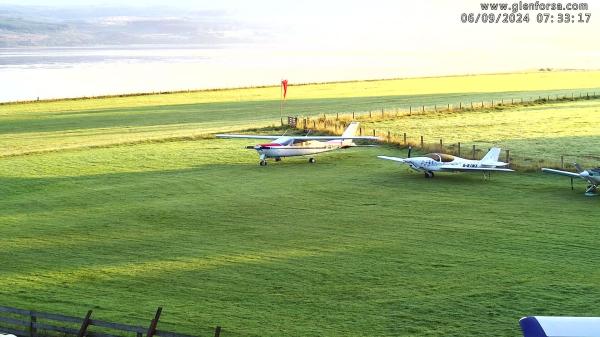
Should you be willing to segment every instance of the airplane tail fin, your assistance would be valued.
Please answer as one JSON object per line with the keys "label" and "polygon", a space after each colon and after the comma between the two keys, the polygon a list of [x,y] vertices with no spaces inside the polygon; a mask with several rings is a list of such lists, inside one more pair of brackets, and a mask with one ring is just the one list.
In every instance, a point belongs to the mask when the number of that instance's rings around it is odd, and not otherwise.
{"label": "airplane tail fin", "polygon": [[[344,131],[342,135],[342,137],[350,137],[355,136],[359,126],[359,122],[351,122]],[[353,145],[353,141],[350,139],[345,139],[347,140],[343,140],[343,144],[349,146]]]}
{"label": "airplane tail fin", "polygon": [[500,162],[499,159],[501,149],[496,147],[494,147],[489,150],[489,152],[481,159],[481,163],[484,165],[497,166],[501,166],[506,165],[506,163]]}
{"label": "airplane tail fin", "polygon": [[351,137],[356,135],[356,131],[358,130],[359,122],[351,122],[347,127],[344,132],[343,131],[342,137]]}

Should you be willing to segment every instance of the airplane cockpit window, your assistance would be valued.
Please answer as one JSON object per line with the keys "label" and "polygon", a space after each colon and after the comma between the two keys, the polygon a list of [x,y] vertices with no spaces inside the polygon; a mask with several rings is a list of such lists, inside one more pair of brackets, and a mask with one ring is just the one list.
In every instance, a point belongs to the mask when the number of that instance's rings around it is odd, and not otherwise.
{"label": "airplane cockpit window", "polygon": [[440,154],[441,160],[443,162],[451,162],[455,159],[454,156],[447,154]]}
{"label": "airplane cockpit window", "polygon": [[294,139],[293,138],[285,137],[284,138],[280,138],[274,141],[277,143],[283,145],[289,145],[293,143],[294,141]]}
{"label": "airplane cockpit window", "polygon": [[430,153],[425,155],[425,157],[427,157],[439,162],[451,162],[454,160],[454,156],[446,154],[436,153]]}
{"label": "airplane cockpit window", "polygon": [[441,158],[440,154],[436,153],[428,153],[430,154],[426,154],[425,157],[427,157],[439,162],[441,162]]}
{"label": "airplane cockpit window", "polygon": [[589,174],[594,176],[596,175],[600,176],[600,167],[596,167],[598,168],[591,169],[587,172],[591,173]]}

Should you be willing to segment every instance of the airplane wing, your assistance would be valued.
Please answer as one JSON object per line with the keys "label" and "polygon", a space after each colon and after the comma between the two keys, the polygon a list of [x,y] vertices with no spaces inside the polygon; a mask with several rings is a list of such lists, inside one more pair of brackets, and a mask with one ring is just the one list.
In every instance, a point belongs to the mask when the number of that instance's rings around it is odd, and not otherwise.
{"label": "airplane wing", "polygon": [[541,168],[542,172],[550,173],[555,174],[572,177],[583,178],[579,173],[577,173],[566,171],[559,170],[546,168]]}
{"label": "airplane wing", "polygon": [[385,156],[377,156],[378,158],[388,160],[404,163],[404,158],[395,157]]}
{"label": "airplane wing", "polygon": [[380,138],[379,137],[369,136],[345,136],[347,137],[339,136],[289,136],[289,138],[293,138],[295,140],[302,140],[306,141],[311,140],[380,140]]}
{"label": "airplane wing", "polygon": [[278,139],[284,137],[290,139],[298,140],[302,141],[317,140],[379,140],[379,137],[369,136],[345,136],[347,137],[339,136],[280,136],[258,135],[230,134],[217,134],[216,137],[219,138],[232,138],[255,139]]}
{"label": "airplane wing", "polygon": [[280,136],[260,135],[253,135],[233,134],[217,134],[216,137],[219,138],[232,138],[253,139],[273,139],[271,140],[277,139],[282,137]]}
{"label": "airplane wing", "polygon": [[462,167],[446,165],[443,165],[439,167],[439,171],[458,172],[510,172],[514,172],[514,170],[505,168],[479,167]]}

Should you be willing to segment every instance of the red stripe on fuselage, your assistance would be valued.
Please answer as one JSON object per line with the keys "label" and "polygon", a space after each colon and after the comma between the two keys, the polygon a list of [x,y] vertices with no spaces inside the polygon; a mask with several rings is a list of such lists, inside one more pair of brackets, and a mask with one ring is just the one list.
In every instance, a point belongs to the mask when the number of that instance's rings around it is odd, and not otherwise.
{"label": "red stripe on fuselage", "polygon": [[273,147],[281,147],[282,145],[283,144],[275,143],[269,143],[265,144],[259,144],[260,147],[263,148],[267,149]]}

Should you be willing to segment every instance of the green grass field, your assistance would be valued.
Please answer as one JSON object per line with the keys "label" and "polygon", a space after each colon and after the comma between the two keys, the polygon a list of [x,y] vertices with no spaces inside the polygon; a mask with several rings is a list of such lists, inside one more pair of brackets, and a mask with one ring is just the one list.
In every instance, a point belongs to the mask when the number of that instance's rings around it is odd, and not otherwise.
{"label": "green grass field", "polygon": [[[273,88],[254,89],[197,93],[1,105],[0,113],[0,304],[81,316],[90,308],[98,319],[146,325],[158,305],[165,308],[158,328],[210,336],[215,325],[223,325],[225,336],[519,336],[518,319],[526,315],[598,315],[600,272],[595,268],[600,257],[595,245],[600,237],[593,215],[599,200],[582,196],[585,184],[577,181],[575,191],[570,190],[568,178],[531,173],[496,175],[486,182],[477,174],[442,174],[427,180],[401,166],[375,158],[379,155],[406,155],[392,147],[362,148],[322,154],[312,166],[302,157],[258,167],[256,152],[242,149],[253,141],[208,139],[210,133],[278,124],[280,103],[259,93]],[[367,109],[385,97],[399,105],[415,100],[445,100],[461,81],[466,95],[499,96],[510,87],[503,81],[519,75],[492,75],[479,77],[485,91],[470,94],[475,77],[410,80],[430,83],[415,92],[391,94],[382,89],[408,83],[359,82],[339,85],[334,94],[321,89],[334,85],[296,87],[307,91],[305,98],[289,99],[287,107],[303,107],[318,114],[362,106]],[[538,78],[535,73],[528,92],[571,89]],[[352,99],[350,91],[360,86],[379,86],[383,96],[367,96],[379,90],[360,92]],[[562,74],[541,74],[560,77],[566,85],[574,84],[561,77],[579,73],[582,89],[591,71]],[[515,90],[528,90],[521,81]]]}
{"label": "green grass field", "polygon": [[[278,87],[223,90],[170,94],[71,100],[0,105],[0,156],[27,154],[90,147],[106,146],[153,141],[202,138],[208,134],[252,127],[263,127],[279,123],[280,107]],[[389,109],[425,105],[429,106],[516,98],[522,97],[526,99],[550,95],[566,95],[600,91],[600,71],[551,72],[423,78],[377,81],[367,81],[311,85],[290,86],[284,115],[315,115],[328,113],[377,110],[383,108]]]}
{"label": "green grass field", "polygon": [[562,155],[567,164],[576,161],[583,165],[591,166],[600,164],[600,154],[596,152],[600,145],[600,130],[593,121],[600,118],[600,100],[585,100],[526,106],[509,107],[501,109],[487,109],[468,111],[429,113],[421,115],[403,116],[392,119],[361,123],[364,127],[396,133],[407,133],[409,141],[418,143],[422,135],[426,143],[437,143],[441,137],[447,145],[461,142],[465,153],[469,153],[472,144],[476,144],[478,148],[488,148],[492,146],[498,146],[511,151],[511,159],[522,165],[546,165],[559,163]]}

